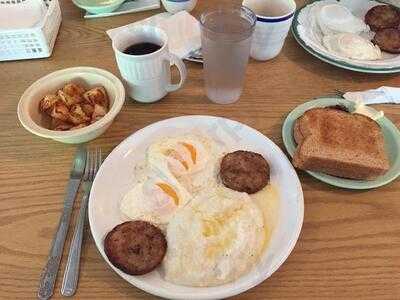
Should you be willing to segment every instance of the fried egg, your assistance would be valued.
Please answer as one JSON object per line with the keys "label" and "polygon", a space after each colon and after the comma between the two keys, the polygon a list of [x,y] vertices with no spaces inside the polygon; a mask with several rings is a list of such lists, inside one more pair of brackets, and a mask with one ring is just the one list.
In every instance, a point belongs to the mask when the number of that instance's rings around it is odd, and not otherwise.
{"label": "fried egg", "polygon": [[331,52],[337,55],[353,59],[362,60],[376,60],[382,58],[382,54],[380,48],[371,42],[366,39],[355,34],[349,33],[342,33],[340,34],[330,35],[323,37],[323,45]]}
{"label": "fried egg", "polygon": [[158,178],[149,178],[137,184],[126,194],[121,202],[120,207],[121,212],[132,220],[142,220],[157,224],[167,224],[169,220],[173,217],[178,208],[183,207],[188,202],[189,197],[185,190],[178,185],[172,184],[164,179]]}
{"label": "fried egg", "polygon": [[270,239],[275,228],[278,222],[279,212],[280,207],[279,196],[279,192],[277,187],[272,184],[268,184],[265,188],[258,192],[254,194],[250,195],[251,200],[256,204],[261,211],[263,215],[265,233],[265,237],[264,250],[268,246]]}
{"label": "fried egg", "polygon": [[234,280],[246,273],[255,265],[263,248],[265,237],[263,214],[247,193],[240,193],[220,186],[193,200],[184,208],[176,213],[174,217],[167,226],[167,234],[168,250],[163,262],[163,270],[167,281],[177,284],[192,286],[214,286],[223,284]]}
{"label": "fried egg", "polygon": [[342,5],[338,4],[327,4],[319,7],[317,14],[317,21],[320,28],[324,35],[330,35],[340,33],[349,33],[358,34],[369,29],[363,20],[354,16],[348,8]]}
{"label": "fried egg", "polygon": [[218,160],[220,156],[217,144],[204,137],[197,135],[185,135],[178,137],[170,137],[153,144],[148,148],[147,157],[148,165],[154,170],[169,178],[172,176],[191,193],[195,193],[208,185],[216,183]]}

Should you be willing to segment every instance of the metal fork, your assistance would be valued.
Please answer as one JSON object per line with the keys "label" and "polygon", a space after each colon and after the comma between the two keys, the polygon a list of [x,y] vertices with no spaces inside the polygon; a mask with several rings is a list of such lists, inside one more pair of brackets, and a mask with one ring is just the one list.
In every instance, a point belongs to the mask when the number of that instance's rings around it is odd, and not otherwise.
{"label": "metal fork", "polygon": [[201,63],[203,63],[203,56],[200,47],[200,49],[193,50],[188,54],[187,59],[193,61]]}
{"label": "metal fork", "polygon": [[72,296],[76,291],[79,275],[79,271],[81,251],[82,242],[86,217],[87,206],[91,188],[94,179],[102,162],[102,153],[100,148],[98,148],[93,151],[87,151],[87,157],[83,179],[83,189],[84,193],[81,204],[80,210],[69,252],[67,263],[64,274],[61,290],[61,294],[64,296]]}
{"label": "metal fork", "polygon": [[336,96],[339,96],[337,97],[343,98],[343,97],[345,93],[346,92],[344,92],[340,90],[336,89],[334,91]]}

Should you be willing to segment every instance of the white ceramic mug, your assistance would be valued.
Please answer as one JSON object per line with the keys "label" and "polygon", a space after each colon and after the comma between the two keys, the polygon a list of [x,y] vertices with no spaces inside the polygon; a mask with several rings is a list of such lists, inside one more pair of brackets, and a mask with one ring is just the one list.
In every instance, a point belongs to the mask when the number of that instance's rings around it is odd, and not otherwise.
{"label": "white ceramic mug", "polygon": [[250,56],[257,60],[268,60],[277,56],[282,49],[292,23],[293,18],[296,8],[296,4],[294,0],[244,0],[243,5],[251,9],[257,16],[257,22],[253,36]]}
{"label": "white ceramic mug", "polygon": [[[182,60],[175,55],[169,52],[168,45],[168,37],[164,31],[153,26],[141,25],[119,33],[113,39],[113,47],[120,72],[125,82],[128,95],[135,100],[140,102],[149,103],[157,101],[164,97],[167,93],[178,90],[184,84],[187,74],[186,68]],[[124,54],[124,50],[130,46],[136,44],[145,42],[152,43],[162,47],[158,50],[149,54],[139,55]],[[171,84],[171,73],[170,69],[173,64],[178,68],[180,75],[180,82],[177,84]]]}
{"label": "white ceramic mug", "polygon": [[176,13],[180,11],[185,11],[189,12],[193,10],[197,3],[197,0],[161,0],[166,10],[171,13]]}

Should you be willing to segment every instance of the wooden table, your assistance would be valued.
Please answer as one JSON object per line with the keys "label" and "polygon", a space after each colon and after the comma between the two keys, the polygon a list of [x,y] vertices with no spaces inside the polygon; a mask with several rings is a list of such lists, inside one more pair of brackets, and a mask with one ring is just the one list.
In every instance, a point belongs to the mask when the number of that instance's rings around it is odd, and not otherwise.
{"label": "wooden table", "polygon": [[[76,147],[62,144],[37,137],[24,130],[17,120],[16,109],[19,98],[25,89],[35,80],[55,70],[75,66],[93,66],[108,70],[119,76],[109,38],[105,35],[105,30],[133,22],[159,12],[153,11],[103,19],[84,20],[80,10],[66,0],[62,3],[63,23],[51,58],[38,60],[0,63],[0,290],[0,299],[35,298],[39,275],[45,263],[62,207],[65,187]],[[305,215],[302,233],[294,250],[282,267],[269,279],[235,299],[400,299],[400,180],[375,190],[361,192],[338,189],[322,183],[299,171],[305,198]],[[90,143],[109,151],[132,133],[156,121],[180,115],[205,114],[228,117],[252,126],[269,137],[282,148],[281,127],[286,114],[299,104],[315,97],[332,93],[334,89],[349,90],[361,90],[385,85],[398,86],[400,82],[398,75],[374,75],[351,72],[324,63],[305,52],[290,35],[280,56],[269,62],[251,61],[248,67],[244,92],[239,102],[233,105],[221,106],[210,103],[204,94],[201,64],[187,63],[188,79],[183,89],[171,94],[157,104],[143,105],[128,100],[110,129],[101,137]],[[80,282],[76,298],[97,299],[155,299],[121,279],[105,263],[98,252],[88,229],[83,251]],[[400,126],[400,107],[387,105],[380,107],[392,121]],[[201,0],[194,11],[195,15],[216,4],[219,0]],[[54,298],[62,298],[59,293],[62,274],[60,271]],[[68,250],[72,229],[64,249]],[[65,251],[61,270],[64,270],[66,258]],[[80,202],[76,200],[75,217]]]}

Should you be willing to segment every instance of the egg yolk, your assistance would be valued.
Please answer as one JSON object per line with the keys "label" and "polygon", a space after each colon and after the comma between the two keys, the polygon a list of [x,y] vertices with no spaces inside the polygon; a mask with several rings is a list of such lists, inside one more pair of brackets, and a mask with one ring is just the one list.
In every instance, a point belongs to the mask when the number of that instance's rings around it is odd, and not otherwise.
{"label": "egg yolk", "polygon": [[180,205],[179,204],[179,198],[175,191],[170,185],[163,183],[157,183],[156,185],[162,189],[163,191],[164,192],[173,199],[176,206]]}
{"label": "egg yolk", "polygon": [[214,237],[213,241],[205,248],[205,253],[208,258],[212,258],[227,250],[232,244],[235,238],[235,233],[230,229],[223,231],[224,221],[216,219],[214,220],[203,220],[203,236],[208,237],[206,238]]}
{"label": "egg yolk", "polygon": [[219,234],[219,233],[221,230],[221,226],[223,226],[219,220],[215,220],[211,219],[212,220],[203,220],[203,235],[206,237],[208,237]]}
{"label": "egg yolk", "polygon": [[208,258],[213,258],[222,253],[226,251],[233,243],[236,237],[234,233],[230,232],[216,241],[212,244],[207,246],[205,250],[205,253]]}
{"label": "egg yolk", "polygon": [[180,143],[190,152],[192,161],[193,161],[193,164],[196,164],[197,156],[196,148],[192,145],[184,142]]}
{"label": "egg yolk", "polygon": [[239,213],[241,209],[240,208],[225,212],[218,216],[214,216],[213,218],[209,219],[202,219],[202,232],[203,236],[207,238],[214,237],[212,244],[208,245],[206,249],[206,256],[210,258],[214,257],[219,254],[222,253],[231,246],[236,236],[231,228],[225,228],[226,225]]}
{"label": "egg yolk", "polygon": [[172,149],[168,149],[165,154],[175,159],[181,163],[186,170],[190,169],[187,163],[176,150]]}

